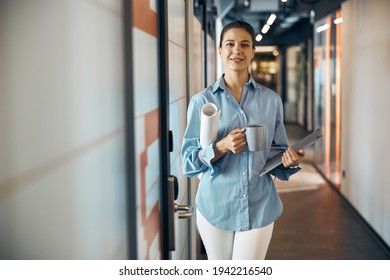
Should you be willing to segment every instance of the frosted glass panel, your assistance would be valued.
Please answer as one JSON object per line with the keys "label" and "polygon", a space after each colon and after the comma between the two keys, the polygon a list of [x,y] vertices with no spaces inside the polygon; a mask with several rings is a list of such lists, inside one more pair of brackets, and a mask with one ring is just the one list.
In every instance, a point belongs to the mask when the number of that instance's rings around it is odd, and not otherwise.
{"label": "frosted glass panel", "polygon": [[135,136],[136,190],[137,247],[138,259],[162,259],[160,235],[161,235],[159,203],[161,184],[160,167],[160,163],[159,102],[158,77],[157,17],[154,5],[151,6],[152,1],[133,1],[133,53],[134,109]]}

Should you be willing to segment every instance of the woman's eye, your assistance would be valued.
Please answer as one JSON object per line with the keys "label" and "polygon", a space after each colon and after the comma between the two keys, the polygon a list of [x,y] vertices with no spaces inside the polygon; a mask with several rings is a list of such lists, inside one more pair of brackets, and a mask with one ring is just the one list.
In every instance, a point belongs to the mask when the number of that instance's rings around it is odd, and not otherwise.
{"label": "woman's eye", "polygon": [[245,47],[249,47],[249,44],[244,44],[241,46]]}

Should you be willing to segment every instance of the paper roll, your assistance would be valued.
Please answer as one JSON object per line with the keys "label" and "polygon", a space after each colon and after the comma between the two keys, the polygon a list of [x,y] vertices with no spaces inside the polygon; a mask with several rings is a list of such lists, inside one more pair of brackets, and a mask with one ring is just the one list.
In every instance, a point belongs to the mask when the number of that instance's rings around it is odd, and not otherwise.
{"label": "paper roll", "polygon": [[201,118],[200,139],[200,143],[202,148],[203,148],[207,146],[212,142],[216,140],[218,128],[220,117],[220,112],[215,104],[211,103],[207,103],[202,106],[201,111]]}

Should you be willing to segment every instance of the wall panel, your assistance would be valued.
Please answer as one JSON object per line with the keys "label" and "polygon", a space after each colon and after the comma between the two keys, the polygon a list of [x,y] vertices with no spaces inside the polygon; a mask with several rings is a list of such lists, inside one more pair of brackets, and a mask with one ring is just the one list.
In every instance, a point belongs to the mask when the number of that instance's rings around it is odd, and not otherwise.
{"label": "wall panel", "polygon": [[343,17],[342,30],[343,53],[342,58],[342,123],[341,168],[345,175],[341,182],[341,191],[357,210],[383,239],[390,246],[390,195],[389,187],[390,181],[387,172],[388,167],[387,160],[390,156],[388,141],[390,137],[390,128],[386,123],[390,118],[390,112],[388,108],[390,101],[389,89],[390,85],[389,77],[390,71],[390,34],[386,27],[390,25],[390,19],[387,12],[390,8],[390,2],[385,0],[365,1],[346,1],[342,6]]}
{"label": "wall panel", "polygon": [[134,110],[136,158],[136,193],[137,197],[136,201],[137,221],[137,259],[162,259],[160,200],[161,181],[160,172],[160,163],[161,159],[160,144],[160,118],[158,76],[157,19],[156,7],[154,6],[153,1],[145,0],[140,1],[132,1],[133,5],[133,64],[134,74],[133,78],[134,84]]}
{"label": "wall panel", "polygon": [[[168,2],[168,28],[169,50],[169,87],[170,91],[169,96],[169,110],[170,114],[169,119],[169,126],[173,133],[173,150],[170,154],[171,170],[171,174],[177,177],[179,182],[179,196],[175,203],[180,204],[188,204],[187,193],[188,186],[186,177],[184,177],[181,171],[181,162],[180,151],[186,123],[187,86],[186,53],[186,39],[185,34],[186,30],[185,19],[185,0],[173,0]],[[175,214],[175,241],[176,249],[172,254],[172,259],[189,259],[188,234],[188,220],[184,219],[178,219]]]}
{"label": "wall panel", "polygon": [[9,1],[0,1],[0,170],[0,259],[127,259],[127,213],[125,197],[126,183],[124,129],[124,97],[122,7],[122,1],[50,1],[46,0],[28,1]]}

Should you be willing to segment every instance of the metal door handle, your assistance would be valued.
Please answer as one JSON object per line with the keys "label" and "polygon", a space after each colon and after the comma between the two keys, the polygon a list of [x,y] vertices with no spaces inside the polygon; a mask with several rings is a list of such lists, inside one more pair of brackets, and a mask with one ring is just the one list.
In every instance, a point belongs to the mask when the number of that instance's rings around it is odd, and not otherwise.
{"label": "metal door handle", "polygon": [[175,242],[174,213],[178,212],[178,218],[181,219],[193,217],[192,216],[193,207],[189,205],[179,205],[173,202],[178,198],[178,181],[176,177],[171,175],[172,176],[168,176],[168,233],[168,251],[175,251]]}
{"label": "metal door handle", "polygon": [[193,209],[192,206],[188,205],[182,205],[174,204],[174,210],[175,212],[179,212],[178,214],[178,218],[181,219],[193,217],[192,216]]}

